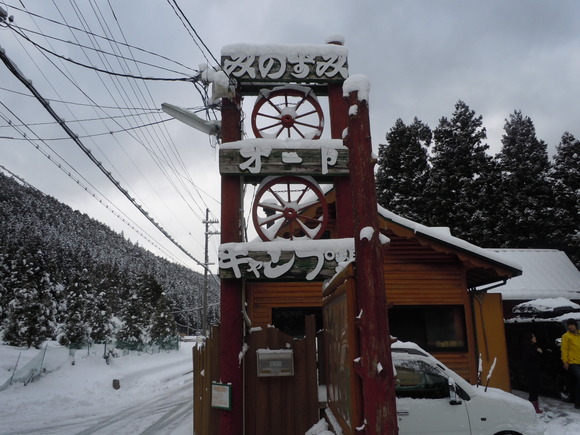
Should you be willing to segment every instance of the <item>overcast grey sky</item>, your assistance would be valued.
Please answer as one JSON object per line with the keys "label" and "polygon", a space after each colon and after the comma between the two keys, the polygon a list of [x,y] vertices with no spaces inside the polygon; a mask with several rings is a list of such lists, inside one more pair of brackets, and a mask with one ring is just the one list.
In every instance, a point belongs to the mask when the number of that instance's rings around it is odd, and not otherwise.
{"label": "overcast grey sky", "polygon": [[[31,39],[63,56],[107,70],[151,77],[183,77],[203,63],[214,63],[197,38],[192,37],[171,7],[179,6],[207,48],[218,60],[222,46],[235,43],[322,44],[330,34],[342,34],[348,49],[350,74],[365,74],[371,83],[370,112],[374,148],[385,141],[385,135],[399,117],[408,124],[415,116],[435,128],[441,116],[450,117],[459,98],[482,116],[492,153],[499,152],[505,119],[516,109],[533,120],[538,137],[547,143],[552,154],[565,130],[580,138],[579,107],[580,85],[580,3],[576,0],[541,1],[537,0],[384,0],[364,1],[297,0],[292,2],[221,0],[202,2],[193,0],[89,1],[5,0],[0,4]],[[219,218],[219,177],[216,150],[206,136],[176,121],[165,122],[164,127],[110,133],[167,118],[164,114],[133,115],[138,111],[103,109],[53,102],[52,106],[132,196],[190,253],[202,261],[204,238],[201,221],[208,206],[212,218]],[[21,136],[48,138],[65,138],[64,130],[52,125],[38,125],[52,120],[40,105],[4,65],[0,64],[0,161],[2,165],[46,193],[102,221],[136,242],[140,237],[42,154],[59,154],[80,173],[73,176],[110,201],[176,258],[194,267],[146,221],[71,140],[37,142],[41,151]],[[164,101],[183,107],[202,106],[201,97],[191,83],[169,81],[143,82],[112,78],[44,54],[3,24],[0,28],[0,46],[45,98],[106,106],[159,108]],[[92,46],[97,40],[101,50],[123,52],[125,56],[171,69],[167,72],[146,64],[122,63],[110,57],[32,32]],[[147,50],[179,62],[181,66],[143,52],[113,45],[105,40],[92,38],[57,23],[84,29]],[[210,261],[215,261],[219,238],[211,237]],[[81,122],[75,120],[124,115],[116,120]],[[8,127],[8,122],[18,125],[20,120],[30,127]],[[140,244],[159,253],[146,241]],[[252,107],[244,107],[248,118]],[[163,157],[155,162],[152,153]],[[35,19],[22,10],[24,5]],[[174,162],[168,170],[163,163]]]}

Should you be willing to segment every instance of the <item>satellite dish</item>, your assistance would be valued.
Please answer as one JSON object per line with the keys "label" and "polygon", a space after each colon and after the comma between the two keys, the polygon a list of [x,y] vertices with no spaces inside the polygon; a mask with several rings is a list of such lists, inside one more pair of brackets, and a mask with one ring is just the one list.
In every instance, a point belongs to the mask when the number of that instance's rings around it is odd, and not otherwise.
{"label": "satellite dish", "polygon": [[205,120],[196,115],[192,112],[183,108],[167,103],[162,103],[161,107],[164,112],[176,119],[204,133],[217,136],[220,131],[220,127],[218,123]]}

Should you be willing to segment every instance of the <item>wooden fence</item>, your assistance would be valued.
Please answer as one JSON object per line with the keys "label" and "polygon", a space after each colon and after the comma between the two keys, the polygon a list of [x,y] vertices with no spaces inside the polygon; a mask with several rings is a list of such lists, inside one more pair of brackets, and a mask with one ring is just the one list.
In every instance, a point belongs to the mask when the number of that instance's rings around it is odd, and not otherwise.
{"label": "wooden fence", "polygon": [[217,378],[217,374],[219,370],[219,326],[214,326],[211,330],[210,334],[203,344],[199,344],[193,348],[193,371],[194,381],[193,385],[194,421],[194,434],[199,435],[218,435],[218,430],[217,411],[211,408],[211,390],[212,379]]}

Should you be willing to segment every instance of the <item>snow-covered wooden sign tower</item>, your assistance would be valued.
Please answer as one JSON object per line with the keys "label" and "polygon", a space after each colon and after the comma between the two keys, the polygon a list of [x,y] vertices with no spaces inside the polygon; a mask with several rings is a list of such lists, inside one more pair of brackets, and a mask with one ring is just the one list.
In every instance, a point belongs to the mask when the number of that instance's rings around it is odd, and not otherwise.
{"label": "snow-covered wooden sign tower", "polygon": [[[391,369],[390,355],[383,345],[388,334],[385,295],[382,272],[368,116],[368,93],[363,80],[349,79],[347,50],[340,37],[332,37],[324,45],[261,45],[235,44],[222,48],[222,69],[231,81],[236,83],[235,91],[222,100],[222,141],[219,152],[221,180],[221,241],[219,261],[221,283],[220,382],[230,386],[231,396],[227,410],[220,411],[219,434],[242,434],[243,420],[243,373],[240,363],[240,351],[243,347],[245,312],[244,290],[246,280],[322,281],[333,276],[341,265],[353,260],[355,249],[361,272],[356,284],[367,293],[362,299],[370,307],[360,306],[364,314],[360,320],[361,352],[369,352],[362,359],[369,362],[363,369],[377,372],[377,365],[386,368],[377,378],[384,378]],[[368,392],[369,408],[363,411],[364,417],[373,429],[366,433],[391,433],[384,430],[390,423],[386,421],[394,415],[394,402],[385,401],[386,393],[384,379],[380,382],[361,375],[363,391]],[[259,241],[245,241],[244,220],[244,190],[249,183],[257,186],[251,205],[251,220]],[[246,96],[256,97],[250,119],[253,138],[243,139],[242,98]],[[322,184],[332,185],[336,194],[333,240],[328,240],[329,210]],[[329,138],[322,138],[326,123],[320,100],[327,97],[330,128]]]}

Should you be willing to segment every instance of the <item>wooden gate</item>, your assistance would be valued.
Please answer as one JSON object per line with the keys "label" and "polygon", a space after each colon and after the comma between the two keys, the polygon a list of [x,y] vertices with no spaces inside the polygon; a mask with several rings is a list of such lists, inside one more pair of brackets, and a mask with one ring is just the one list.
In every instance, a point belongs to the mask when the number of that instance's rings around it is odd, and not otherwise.
{"label": "wooden gate", "polygon": [[356,297],[353,265],[351,264],[328,283],[324,291],[323,313],[326,336],[325,336],[323,352],[328,362],[326,381],[328,385],[328,394],[327,405],[339,427],[332,428],[346,435],[352,435],[358,432],[356,428],[363,425],[362,414],[362,388],[360,377],[356,375],[358,369],[356,362],[360,355],[357,329],[355,323],[357,315],[356,310]]}
{"label": "wooden gate", "polygon": [[[319,411],[315,321],[314,316],[307,316],[306,321],[306,337],[302,339],[295,339],[272,327],[252,331],[248,338],[248,349],[244,357],[245,367],[245,419],[246,435],[269,435],[273,434],[288,435],[302,435],[320,419]],[[293,350],[294,376],[257,377],[257,349],[284,350]]]}

